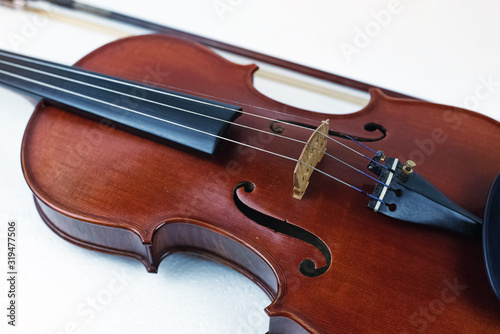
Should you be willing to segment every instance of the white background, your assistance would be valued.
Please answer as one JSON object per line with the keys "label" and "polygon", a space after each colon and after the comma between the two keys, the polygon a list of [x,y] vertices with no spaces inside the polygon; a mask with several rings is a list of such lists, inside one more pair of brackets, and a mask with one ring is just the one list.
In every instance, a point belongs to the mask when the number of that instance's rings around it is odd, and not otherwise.
{"label": "white background", "polygon": [[[491,1],[440,0],[398,1],[377,0],[355,1],[326,0],[322,1],[204,0],[164,1],[142,0],[128,3],[115,0],[104,3],[108,8],[157,21],[164,24],[367,82],[435,102],[465,106],[500,120],[500,82],[499,3]],[[17,93],[0,87],[0,333],[70,333],[265,333],[268,321],[263,309],[270,303],[265,294],[244,277],[221,265],[190,255],[174,255],[164,260],[157,275],[147,274],[142,264],[133,260],[92,252],[67,243],[48,230],[36,213],[30,192],[22,176],[19,155],[22,135],[33,108],[32,103]],[[92,30],[23,12],[0,7],[0,48],[71,65],[91,50],[116,38],[113,34]],[[6,252],[5,234],[9,218],[18,221],[19,294],[17,328],[6,326]],[[297,98],[292,102],[316,110],[339,111],[306,96]],[[258,81],[258,88],[284,101],[294,94]],[[348,56],[341,50],[348,47],[356,52]],[[88,1],[102,7],[100,1]],[[141,30],[128,28],[128,33]],[[92,309],[93,299],[97,305]]]}

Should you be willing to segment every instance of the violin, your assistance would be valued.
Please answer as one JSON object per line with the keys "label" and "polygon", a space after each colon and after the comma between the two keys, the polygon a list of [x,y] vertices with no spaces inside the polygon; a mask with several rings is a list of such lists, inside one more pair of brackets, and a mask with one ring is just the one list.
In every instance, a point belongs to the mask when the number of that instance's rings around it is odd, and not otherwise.
{"label": "violin", "polygon": [[[371,90],[370,104],[351,115],[328,115],[297,108],[267,98],[252,86],[252,75],[257,67],[232,64],[201,45],[165,35],[147,35],[116,40],[86,55],[73,68],[5,51],[0,51],[0,83],[45,98],[36,108],[25,131],[21,154],[23,171],[41,217],[54,232],[67,241],[92,250],[135,258],[144,264],[148,272],[156,272],[164,256],[177,251],[197,252],[218,260],[241,272],[261,287],[273,301],[265,310],[270,317],[269,333],[381,332],[494,332],[500,328],[495,281],[495,246],[485,247],[488,241],[494,245],[498,216],[499,170],[500,128],[498,122],[467,110],[417,100],[392,97],[377,89]],[[161,67],[167,76],[148,77],[148,69]]]}

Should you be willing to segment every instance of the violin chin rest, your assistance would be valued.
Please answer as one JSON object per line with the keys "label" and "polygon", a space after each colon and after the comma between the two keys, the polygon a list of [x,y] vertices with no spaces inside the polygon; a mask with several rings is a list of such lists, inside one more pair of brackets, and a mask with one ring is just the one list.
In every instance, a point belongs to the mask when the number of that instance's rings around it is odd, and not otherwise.
{"label": "violin chin rest", "polygon": [[491,285],[498,299],[500,300],[500,174],[498,174],[490,189],[486,205],[483,224],[483,246],[486,268]]}

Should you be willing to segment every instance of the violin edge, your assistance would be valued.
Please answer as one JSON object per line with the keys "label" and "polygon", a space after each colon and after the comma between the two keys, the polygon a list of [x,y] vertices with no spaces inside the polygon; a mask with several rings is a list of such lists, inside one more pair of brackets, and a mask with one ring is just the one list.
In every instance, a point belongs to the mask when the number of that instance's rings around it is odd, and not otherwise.
{"label": "violin edge", "polygon": [[[394,114],[397,114],[395,113],[400,111],[399,110],[395,110]],[[153,235],[154,231],[153,229],[151,232],[152,234],[150,235]],[[384,114],[388,116],[392,115],[389,113],[388,114]],[[132,228],[131,229],[132,231]]]}
{"label": "violin edge", "polygon": [[[240,240],[235,240],[233,235],[224,235],[221,231],[215,232],[213,225],[209,228],[192,222],[183,222],[175,220],[158,227],[155,234],[160,240],[166,236],[174,240],[180,235],[194,235],[201,238],[195,241],[197,246],[191,245],[178,246],[174,247],[149,243],[142,243],[144,253],[139,253],[137,243],[135,249],[124,249],[99,244],[95,241],[96,235],[101,235],[108,229],[120,234],[119,229],[89,223],[68,217],[50,207],[35,195],[33,195],[35,206],[42,220],[52,232],[64,240],[74,245],[100,253],[123,256],[137,260],[143,264],[149,273],[157,273],[161,262],[169,255],[182,252],[195,254],[209,260],[217,262],[228,267],[244,276],[257,286],[267,295],[271,302],[264,310],[269,315],[269,334],[278,333],[291,333],[298,334],[317,333],[324,333],[309,322],[303,319],[295,312],[282,304],[286,294],[286,279],[278,265],[269,262],[269,257],[264,256]],[[93,241],[84,240],[83,235],[77,235],[88,228],[93,230],[92,235]],[[173,232],[166,226],[174,227],[188,227],[189,232],[185,231],[180,233]],[[212,249],[208,249],[207,244],[198,242],[202,239],[207,240],[214,237],[214,243]],[[258,268],[260,273],[252,272],[249,268]],[[105,239],[123,240],[123,239],[105,236]],[[200,237],[199,231],[203,231],[204,237]],[[207,238],[206,233],[213,235]],[[128,239],[123,245],[133,239]],[[224,248],[227,252],[221,252]]]}

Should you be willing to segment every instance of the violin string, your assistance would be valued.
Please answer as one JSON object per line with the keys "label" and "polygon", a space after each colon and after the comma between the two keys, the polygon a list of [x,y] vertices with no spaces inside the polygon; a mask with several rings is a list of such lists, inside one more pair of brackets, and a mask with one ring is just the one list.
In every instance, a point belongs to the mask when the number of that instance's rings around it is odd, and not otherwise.
{"label": "violin string", "polygon": [[370,151],[374,154],[378,153],[374,150],[365,145],[357,140],[346,134],[343,135],[346,136],[349,140],[353,141],[359,145],[360,145]]}
{"label": "violin string", "polygon": [[[171,85],[157,83],[152,81],[144,80],[143,82],[147,84],[155,85],[159,85],[165,88],[176,90],[186,93],[191,94],[197,94],[206,98],[213,99],[218,99],[227,103],[232,103],[244,106],[246,106],[261,110],[284,115],[285,116],[291,116],[287,113],[276,110],[258,106],[229,99],[210,95],[210,94],[201,93]],[[247,112],[242,112],[252,116],[257,117],[276,122],[284,123],[292,126],[301,128],[310,129],[303,125],[298,124],[289,122],[284,120],[280,120],[274,119],[261,115]],[[359,145],[375,154],[378,153],[347,134],[343,134],[345,137]],[[317,122],[317,120],[301,116],[294,115],[293,117],[312,122]],[[378,162],[360,153],[361,152],[353,151],[357,154],[362,156],[367,159],[376,163]],[[331,137],[325,135],[328,139],[336,142],[341,145],[338,141]],[[389,169],[389,167],[379,163],[380,166],[384,168]],[[235,111],[229,108],[227,109]],[[352,148],[346,147],[350,149]]]}
{"label": "violin string", "polygon": [[170,124],[181,127],[223,140],[239,145],[245,146],[254,149],[289,160],[295,162],[299,162],[308,167],[334,180],[359,192],[387,206],[387,204],[382,200],[365,191],[319,169],[308,164],[286,155],[274,152],[229,138],[214,134],[198,129],[182,124],[181,124],[135,110],[95,98],[59,87],[16,74],[7,72],[0,69],[0,73],[23,80],[24,80],[38,84],[64,92],[70,94],[91,100],[98,103],[117,108],[136,114]]}
{"label": "violin string", "polygon": [[[307,145],[313,148],[354,170],[364,175],[386,187],[389,188],[389,186],[383,182],[368,174],[349,164],[325,151],[320,149],[309,143],[298,139],[289,137],[255,128],[242,124],[224,120],[219,118],[207,115],[204,115],[208,118],[249,129],[255,131],[272,135],[277,137]],[[198,115],[202,115],[193,111],[165,104],[155,101],[133,96],[125,93],[123,95],[143,100],[163,106]],[[59,89],[52,85],[35,80],[26,78],[16,74],[10,74],[0,69],[0,73],[9,75],[35,83],[66,92],[71,92],[64,89]],[[106,88],[68,78],[64,78],[54,74],[53,76],[69,80],[70,81],[115,93],[119,92]],[[30,69],[22,65],[12,64],[18,67],[28,69]],[[45,72],[34,69],[31,69],[38,73]],[[0,59],[0,63],[9,63]],[[81,96],[81,94],[74,93],[76,95]]]}
{"label": "violin string", "polygon": [[[13,63],[6,61],[0,60],[0,62],[8,65],[13,66],[27,70],[69,81],[85,85],[99,89],[121,94],[130,97],[135,98],[149,102],[172,108],[177,109],[184,112],[192,113],[220,121],[225,122],[246,128],[257,131],[283,138],[297,142],[302,144],[307,145],[315,149],[358,172],[364,175],[388,188],[390,187],[381,181],[362,171],[355,167],[332,155],[314,146],[307,142],[293,138],[284,136],[274,133],[269,132],[259,129],[254,128],[238,123],[228,121],[215,117],[207,115],[197,113],[186,109],[180,108],[173,106],[160,103],[156,101],[146,99],[128,94],[119,92],[99,86],[65,77],[32,68],[27,67],[19,64]],[[6,74],[8,72],[1,71]],[[36,82],[40,84],[42,82]],[[55,87],[51,85],[50,86]]]}
{"label": "violin string", "polygon": [[[258,106],[229,99],[214,96],[207,94],[192,91],[192,90],[182,88],[171,85],[155,83],[155,82],[145,80],[144,83],[155,85],[159,85],[165,88],[181,91],[190,94],[197,94],[206,98],[213,99],[218,99],[227,103],[234,103],[239,105],[246,106],[266,111],[290,116],[289,114],[275,110]],[[356,154],[361,156],[385,169],[391,170],[390,168],[355,150],[332,137],[323,133],[320,133],[328,139],[340,145]],[[275,119],[265,116],[248,112],[240,111],[239,112],[255,117],[286,124],[291,126],[310,130],[311,129],[305,126],[287,121]],[[342,134],[348,139],[352,141],[375,154],[377,153],[376,151],[363,144],[357,140],[346,134]],[[318,122],[316,120],[301,116],[294,115],[294,117],[313,122]],[[218,107],[228,109],[232,111],[237,111],[234,109],[220,106]]]}
{"label": "violin string", "polygon": [[[70,67],[62,66],[48,62],[29,58],[21,55],[17,55],[6,53],[0,50],[0,55],[2,55],[16,59],[58,69],[64,71],[71,72],[88,76],[103,80],[146,90],[178,98],[219,108],[242,113],[250,116],[287,124],[295,127],[304,128],[310,130],[309,128],[301,125],[270,118],[269,117],[227,107],[200,100],[171,93],[148,87],[137,85],[133,83],[118,80],[95,73],[92,73],[83,71],[79,71]],[[356,154],[357,154],[366,159],[377,164],[382,168],[389,169],[388,167],[359,152],[335,139],[329,136],[325,136],[330,140],[331,140]],[[346,136],[351,140],[365,148],[366,148],[375,153],[376,152],[347,135]],[[260,107],[261,109],[289,116],[289,114]],[[232,101],[235,103],[249,106],[248,104],[240,103],[236,101]],[[308,118],[300,117],[306,119]]]}
{"label": "violin string", "polygon": [[[75,83],[121,95],[166,107],[204,117],[236,126],[271,135],[284,139],[296,142],[303,145],[307,145],[317,150],[335,160],[388,188],[390,187],[383,182],[365,172],[364,172],[339,158],[334,156],[331,154],[314,146],[307,142],[302,140],[267,131],[231,121],[227,121],[217,117],[199,113],[194,111],[166,104],[156,101],[122,92],[115,91],[115,90],[85,82],[37,69],[32,68],[0,59],[0,63],[26,70],[68,81]],[[344,144],[339,142],[339,144],[351,150],[351,148]],[[329,138],[324,133],[320,132],[320,134]]]}

